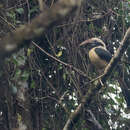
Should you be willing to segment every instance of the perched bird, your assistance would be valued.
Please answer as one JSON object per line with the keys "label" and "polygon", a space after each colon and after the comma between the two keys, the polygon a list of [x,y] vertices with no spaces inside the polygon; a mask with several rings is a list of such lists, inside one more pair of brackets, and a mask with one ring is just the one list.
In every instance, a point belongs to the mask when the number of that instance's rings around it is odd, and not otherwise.
{"label": "perched bird", "polygon": [[[86,40],[79,45],[80,47],[85,46],[89,49],[89,58],[91,62],[97,69],[98,70],[103,70],[107,65],[110,61],[112,57],[112,54],[106,49],[106,45],[105,44],[101,39],[97,38],[93,38]],[[127,104],[127,108],[130,108],[130,90],[126,87],[126,83],[122,80],[125,79],[121,76],[123,76],[122,71],[122,67],[119,65],[117,65],[117,68],[120,74],[118,75],[120,76],[119,80],[120,86],[121,84],[122,93],[125,99]]]}
{"label": "perched bird", "polygon": [[97,38],[93,38],[86,40],[80,44],[80,48],[82,46],[87,46],[89,50],[89,58],[92,64],[98,69],[104,69],[107,65],[111,59],[112,57],[111,53],[106,49],[106,45],[105,44],[101,39]]}

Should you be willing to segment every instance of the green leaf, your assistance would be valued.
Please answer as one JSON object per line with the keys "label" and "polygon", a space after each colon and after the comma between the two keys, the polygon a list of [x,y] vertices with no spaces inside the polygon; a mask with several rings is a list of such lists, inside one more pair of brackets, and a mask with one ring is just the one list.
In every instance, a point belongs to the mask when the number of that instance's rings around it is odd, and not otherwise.
{"label": "green leaf", "polygon": [[119,97],[115,97],[115,99],[116,99],[118,103],[123,103],[123,99]]}
{"label": "green leaf", "polygon": [[28,48],[27,52],[27,56],[30,56],[33,51],[33,49],[32,48]]}
{"label": "green leaf", "polygon": [[113,105],[117,105],[117,103],[114,103],[116,102],[112,99],[108,99],[107,102],[109,104]]}
{"label": "green leaf", "polygon": [[25,81],[27,80],[29,76],[29,72],[27,71],[23,71],[25,72],[21,75],[21,79]]}
{"label": "green leaf", "polygon": [[17,69],[15,73],[15,77],[17,78],[20,77],[21,74],[21,70],[19,69]]}
{"label": "green leaf", "polygon": [[17,59],[12,59],[12,61],[17,67],[18,64]]}
{"label": "green leaf", "polygon": [[58,54],[56,54],[57,57],[61,57],[62,55],[62,51],[59,51]]}
{"label": "green leaf", "polygon": [[39,7],[38,6],[34,6],[30,11],[29,14],[30,12],[29,16],[31,13],[37,12]]}
{"label": "green leaf", "polygon": [[66,74],[64,73],[63,75],[63,79],[66,80]]}
{"label": "green leaf", "polygon": [[35,81],[32,81],[31,84],[31,88],[35,88],[36,84],[35,86]]}
{"label": "green leaf", "polygon": [[16,12],[20,14],[24,14],[24,9],[22,8],[18,8],[17,10],[16,8]]}
{"label": "green leaf", "polygon": [[113,87],[110,87],[109,86],[108,91],[112,93],[116,93],[117,89]]}
{"label": "green leaf", "polygon": [[16,15],[13,11],[9,12],[6,13],[8,17],[13,18],[11,19],[15,19]]}
{"label": "green leaf", "polygon": [[42,130],[48,130],[46,128],[42,128]]}

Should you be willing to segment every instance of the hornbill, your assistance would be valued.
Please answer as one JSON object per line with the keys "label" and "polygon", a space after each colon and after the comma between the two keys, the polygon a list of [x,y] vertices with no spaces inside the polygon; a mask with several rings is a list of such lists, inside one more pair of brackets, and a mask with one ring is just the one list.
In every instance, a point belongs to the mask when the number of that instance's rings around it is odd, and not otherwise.
{"label": "hornbill", "polygon": [[[107,66],[110,61],[112,57],[112,54],[106,49],[106,45],[105,44],[101,39],[97,38],[92,38],[87,40],[86,40],[79,45],[80,47],[85,46],[89,49],[89,58],[91,62],[95,67],[96,68],[98,69],[96,70],[104,70],[106,66]],[[122,92],[123,95],[126,101],[128,109],[129,107],[130,109],[130,90],[126,87],[126,83],[122,81],[123,77],[122,78],[123,73],[122,75],[122,70],[121,66],[118,65],[117,68],[120,74],[121,74],[121,78],[118,79],[120,79],[119,82],[121,86]]]}
{"label": "hornbill", "polygon": [[111,53],[106,49],[106,45],[105,44],[101,39],[96,38],[93,38],[86,40],[80,44],[80,48],[82,46],[87,46],[89,50],[89,58],[92,64],[98,69],[104,69],[107,65],[111,59],[112,57]]}

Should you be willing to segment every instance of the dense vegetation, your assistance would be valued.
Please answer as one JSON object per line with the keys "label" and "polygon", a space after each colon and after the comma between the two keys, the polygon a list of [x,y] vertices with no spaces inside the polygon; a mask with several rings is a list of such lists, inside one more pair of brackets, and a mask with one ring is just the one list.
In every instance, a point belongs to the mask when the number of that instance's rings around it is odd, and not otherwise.
{"label": "dense vegetation", "polygon": [[[98,79],[94,82],[90,83],[90,80],[97,78],[99,74],[91,64],[88,58],[87,50],[85,48],[81,49],[78,47],[81,42],[92,37],[100,37],[106,44],[108,50],[113,54],[115,53],[127,29],[130,25],[130,0],[84,0],[80,8],[68,16],[51,28],[46,31],[39,37],[35,39],[32,39],[30,46],[22,48],[22,49],[5,60],[5,64],[0,71],[0,130],[17,130],[12,128],[18,128],[18,130],[62,130],[64,127],[71,114],[78,106],[81,102],[81,100],[91,86],[96,86]],[[97,125],[106,130],[112,129],[121,130],[126,130],[130,129],[130,115],[129,113],[130,101],[130,44],[119,63],[122,67],[123,74],[119,73],[116,68],[114,70],[104,86],[92,99],[91,104],[85,104],[83,111],[74,124],[74,130],[93,130],[97,128]],[[13,32],[15,29],[27,23],[30,23],[32,19],[39,15],[42,11],[40,10],[39,1],[33,0],[0,0],[0,37],[1,39],[9,33]],[[54,0],[43,0],[45,8],[42,10],[50,8],[58,1]]]}

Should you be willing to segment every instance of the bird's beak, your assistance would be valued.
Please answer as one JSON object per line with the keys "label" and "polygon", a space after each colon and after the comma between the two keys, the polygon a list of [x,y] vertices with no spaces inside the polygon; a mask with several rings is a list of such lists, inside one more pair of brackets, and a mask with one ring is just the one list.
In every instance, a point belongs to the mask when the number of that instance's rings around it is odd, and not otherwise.
{"label": "bird's beak", "polygon": [[79,47],[86,45],[87,45],[92,42],[91,41],[89,38],[88,40],[86,40],[79,44]]}

